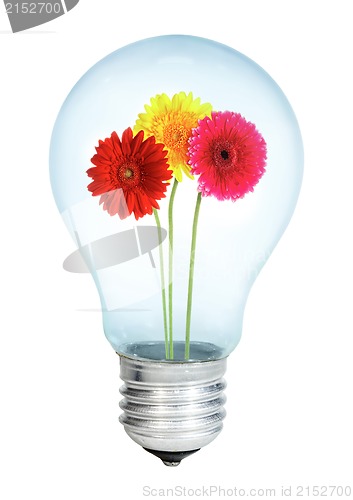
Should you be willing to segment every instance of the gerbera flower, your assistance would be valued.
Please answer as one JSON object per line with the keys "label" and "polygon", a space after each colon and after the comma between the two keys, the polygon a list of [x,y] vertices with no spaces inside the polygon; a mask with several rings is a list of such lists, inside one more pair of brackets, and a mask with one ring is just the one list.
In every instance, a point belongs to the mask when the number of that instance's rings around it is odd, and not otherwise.
{"label": "gerbera flower", "polygon": [[253,189],[265,171],[266,159],[266,142],[253,123],[247,121],[238,113],[226,112],[212,112],[211,118],[207,117],[199,121],[198,127],[193,130],[188,153],[191,167],[191,173],[199,175],[199,190],[203,196],[214,195],[218,200],[230,199],[234,201],[240,198]]}
{"label": "gerbera flower", "polygon": [[168,161],[173,171],[174,176],[180,183],[183,171],[188,177],[193,178],[191,174],[187,156],[188,140],[191,136],[192,128],[196,127],[199,119],[203,118],[211,113],[212,108],[209,103],[201,104],[200,98],[193,99],[193,93],[178,92],[171,99],[165,94],[157,95],[150,100],[150,105],[145,105],[146,113],[138,114],[139,118],[136,122],[134,129],[135,133],[141,130],[145,131],[146,136],[154,135],[157,141],[163,143],[168,151]]}
{"label": "gerbera flower", "polygon": [[134,213],[136,220],[147,214],[152,214],[153,208],[160,209],[157,200],[163,198],[172,175],[166,158],[167,152],[163,149],[165,145],[156,143],[154,136],[144,140],[144,131],[139,132],[134,138],[130,127],[123,132],[121,141],[116,132],[111,133],[111,137],[99,142],[96,153],[90,161],[96,166],[89,169],[86,174],[94,180],[87,187],[93,196],[101,195],[100,202],[110,215],[118,214],[120,219],[124,219],[132,213]]}

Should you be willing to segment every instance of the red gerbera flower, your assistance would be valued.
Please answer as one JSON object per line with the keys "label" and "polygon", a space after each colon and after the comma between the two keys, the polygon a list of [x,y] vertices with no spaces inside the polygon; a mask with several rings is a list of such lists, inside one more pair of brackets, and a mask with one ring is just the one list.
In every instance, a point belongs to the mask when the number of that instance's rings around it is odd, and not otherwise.
{"label": "red gerbera flower", "polygon": [[199,189],[203,196],[213,195],[220,200],[229,199],[234,200],[241,198],[255,186],[265,171],[266,159],[266,144],[262,136],[257,130],[254,124],[245,120],[239,113],[226,112],[211,112],[212,119],[206,117],[199,121],[198,127],[193,129],[188,152],[191,169],[191,173],[198,175]]}
{"label": "red gerbera flower", "polygon": [[160,209],[157,201],[164,197],[167,187],[172,176],[166,157],[167,153],[164,149],[164,144],[156,143],[154,135],[144,140],[144,132],[140,131],[134,138],[131,128],[127,128],[122,135],[121,141],[116,132],[111,133],[111,137],[99,142],[99,146],[96,149],[97,153],[92,157],[91,162],[96,166],[89,169],[86,174],[94,180],[87,186],[94,196],[101,195],[100,202],[110,215],[118,214],[120,218],[124,219],[132,213],[134,213],[136,220],[147,214],[152,214],[153,208]]}

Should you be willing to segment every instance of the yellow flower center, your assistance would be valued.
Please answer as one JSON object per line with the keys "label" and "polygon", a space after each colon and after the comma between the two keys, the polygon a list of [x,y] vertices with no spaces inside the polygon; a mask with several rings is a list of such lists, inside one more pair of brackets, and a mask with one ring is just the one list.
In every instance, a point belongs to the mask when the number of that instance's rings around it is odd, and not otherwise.
{"label": "yellow flower center", "polygon": [[134,172],[130,169],[128,168],[126,169],[124,174],[125,178],[129,178],[132,177],[133,173]]}
{"label": "yellow flower center", "polygon": [[173,124],[169,124],[164,128],[163,139],[164,144],[170,149],[174,150],[178,150],[185,146],[188,138],[188,132],[183,125]]}

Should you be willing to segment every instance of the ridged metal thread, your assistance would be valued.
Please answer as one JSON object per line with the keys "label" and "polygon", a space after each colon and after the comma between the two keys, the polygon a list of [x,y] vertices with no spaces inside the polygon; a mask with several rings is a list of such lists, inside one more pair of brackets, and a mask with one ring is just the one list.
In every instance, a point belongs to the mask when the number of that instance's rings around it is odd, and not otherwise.
{"label": "ridged metal thread", "polygon": [[226,359],[197,362],[163,362],[133,359],[121,355],[120,377],[125,382],[120,391],[124,398],[119,405],[124,413],[120,416],[120,420],[129,436],[136,442],[146,449],[173,452],[182,452],[199,449],[212,441],[222,429],[225,412],[223,406],[226,400],[223,392],[226,386],[223,376],[226,369]]}

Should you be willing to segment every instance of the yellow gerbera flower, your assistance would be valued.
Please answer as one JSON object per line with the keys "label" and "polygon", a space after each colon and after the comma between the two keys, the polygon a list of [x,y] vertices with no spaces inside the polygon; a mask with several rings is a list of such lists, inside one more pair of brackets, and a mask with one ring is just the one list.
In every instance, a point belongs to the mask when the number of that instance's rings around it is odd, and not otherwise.
{"label": "yellow gerbera flower", "polygon": [[157,95],[150,100],[151,105],[144,105],[146,113],[138,114],[139,118],[136,122],[134,129],[135,134],[141,130],[145,131],[145,137],[154,135],[157,143],[163,143],[168,151],[168,162],[173,172],[174,176],[179,183],[182,179],[182,171],[191,179],[194,177],[190,174],[190,168],[187,155],[188,143],[193,128],[197,127],[198,121],[206,116],[211,116],[212,106],[208,103],[201,104],[200,98],[193,99],[192,91],[187,96],[185,92],[179,92],[170,99],[165,93]]}

